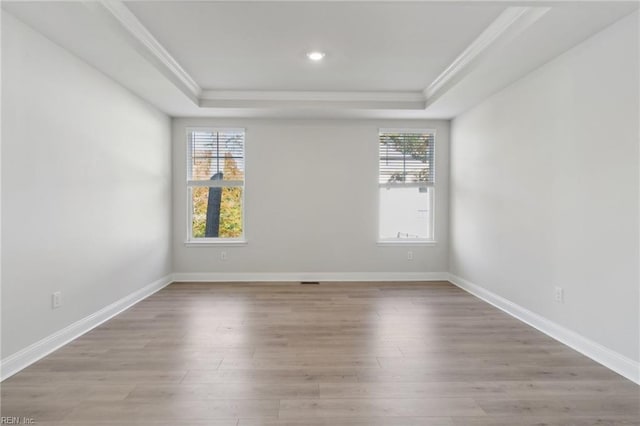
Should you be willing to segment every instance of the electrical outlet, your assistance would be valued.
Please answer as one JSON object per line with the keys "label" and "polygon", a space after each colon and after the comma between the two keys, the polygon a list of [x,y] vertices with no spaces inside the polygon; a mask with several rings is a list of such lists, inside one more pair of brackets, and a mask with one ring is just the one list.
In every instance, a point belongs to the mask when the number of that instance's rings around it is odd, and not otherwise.
{"label": "electrical outlet", "polygon": [[407,260],[412,261],[413,259],[413,253],[412,251],[408,251],[407,254]]}
{"label": "electrical outlet", "polygon": [[59,291],[52,293],[52,308],[55,309],[61,307],[62,303],[62,299],[61,292]]}
{"label": "electrical outlet", "polygon": [[557,303],[563,303],[564,301],[564,293],[563,288],[559,287],[555,287],[554,294],[554,298]]}
{"label": "electrical outlet", "polygon": [[226,261],[227,259],[227,253],[226,251],[222,251],[220,254],[220,260],[222,261]]}

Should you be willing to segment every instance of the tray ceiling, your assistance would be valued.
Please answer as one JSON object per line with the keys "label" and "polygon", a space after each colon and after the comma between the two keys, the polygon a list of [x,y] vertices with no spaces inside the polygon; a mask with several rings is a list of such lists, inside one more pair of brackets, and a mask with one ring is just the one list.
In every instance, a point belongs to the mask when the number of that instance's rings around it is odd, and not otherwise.
{"label": "tray ceiling", "polygon": [[[638,8],[637,1],[575,2],[520,2],[346,1],[226,2],[212,1],[137,1],[100,0],[89,2],[2,2],[3,11],[9,12],[170,115],[177,116],[262,117],[442,118],[451,118]],[[311,50],[321,50],[327,54],[319,64],[309,61],[305,53]]]}

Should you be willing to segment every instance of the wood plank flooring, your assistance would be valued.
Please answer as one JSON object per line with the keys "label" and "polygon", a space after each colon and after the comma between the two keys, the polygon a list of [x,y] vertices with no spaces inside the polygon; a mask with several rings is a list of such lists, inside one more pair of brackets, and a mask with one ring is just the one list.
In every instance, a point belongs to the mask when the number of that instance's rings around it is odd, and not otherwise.
{"label": "wood plank flooring", "polygon": [[304,285],[289,283],[173,284],[9,379],[1,384],[1,415],[33,418],[37,424],[79,426],[104,425],[279,426],[418,426],[489,425],[493,426],[572,425],[640,425],[640,387],[446,282],[412,283],[339,283]]}

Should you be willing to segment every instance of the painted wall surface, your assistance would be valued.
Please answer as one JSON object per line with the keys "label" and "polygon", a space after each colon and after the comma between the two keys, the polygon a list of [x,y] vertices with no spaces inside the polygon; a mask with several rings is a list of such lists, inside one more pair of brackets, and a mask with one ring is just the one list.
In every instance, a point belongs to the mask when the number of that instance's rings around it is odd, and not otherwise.
{"label": "painted wall surface", "polygon": [[[171,199],[170,119],[97,71],[4,12],[2,19],[2,358],[8,356],[170,273],[171,269],[170,221]],[[62,307],[52,310],[51,296],[54,291],[62,291]]]}
{"label": "painted wall surface", "polygon": [[[639,360],[639,148],[638,17],[636,13],[599,33],[452,121],[450,272],[572,330],[633,360]],[[564,287],[565,303],[554,303],[554,286]]]}
{"label": "painted wall surface", "polygon": [[[284,120],[222,120],[191,118],[173,119],[174,227],[174,268],[177,273],[249,273],[254,272],[287,273],[307,272],[358,273],[446,272],[448,251],[448,121],[383,121],[324,120],[308,121]],[[186,128],[191,127],[217,127],[241,127],[246,129],[246,245],[238,247],[186,247],[187,220],[186,159]],[[390,247],[377,245],[378,167],[378,129],[387,127],[400,128],[431,128],[436,130],[436,162],[435,237],[438,242],[434,246]],[[407,260],[407,250],[413,250],[414,260]],[[227,252],[227,260],[222,262],[220,254],[223,250]]]}

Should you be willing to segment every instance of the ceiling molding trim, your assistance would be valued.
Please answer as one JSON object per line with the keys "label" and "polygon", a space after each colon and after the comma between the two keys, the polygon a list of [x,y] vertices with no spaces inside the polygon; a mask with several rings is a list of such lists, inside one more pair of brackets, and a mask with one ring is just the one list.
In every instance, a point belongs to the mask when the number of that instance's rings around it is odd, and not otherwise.
{"label": "ceiling molding trim", "polygon": [[290,108],[294,107],[311,108],[362,109],[425,109],[426,101],[422,92],[365,92],[343,91],[267,91],[219,90],[204,90],[201,95],[199,106],[213,108]]}
{"label": "ceiling molding trim", "polygon": [[369,101],[347,100],[342,101],[302,100],[261,100],[253,99],[241,100],[219,99],[221,100],[203,99],[199,105],[202,108],[218,108],[231,109],[235,108],[248,109],[272,109],[276,110],[287,109],[325,110],[330,109],[338,111],[355,110],[411,110],[420,111],[426,109],[426,103],[424,100],[420,101]]}
{"label": "ceiling molding trim", "polygon": [[493,48],[512,39],[534,23],[550,10],[550,7],[508,7],[426,88],[424,94],[428,105],[441,96],[471,71],[475,63]]}
{"label": "ceiling molding trim", "polygon": [[367,102],[421,102],[425,101],[424,94],[418,91],[412,92],[399,92],[331,91],[255,91],[233,90],[203,90],[200,96],[201,100],[246,100],[273,101],[315,101],[348,102],[356,101]]}
{"label": "ceiling molding trim", "polygon": [[[115,19],[120,26],[137,45],[141,53],[153,62],[156,67],[164,74],[182,91],[195,103],[197,104],[202,90],[198,84],[164,47],[138,19],[122,1],[118,0],[99,0],[98,4],[102,7],[102,10],[108,14],[111,18]],[[89,1],[88,6],[95,3]]]}

